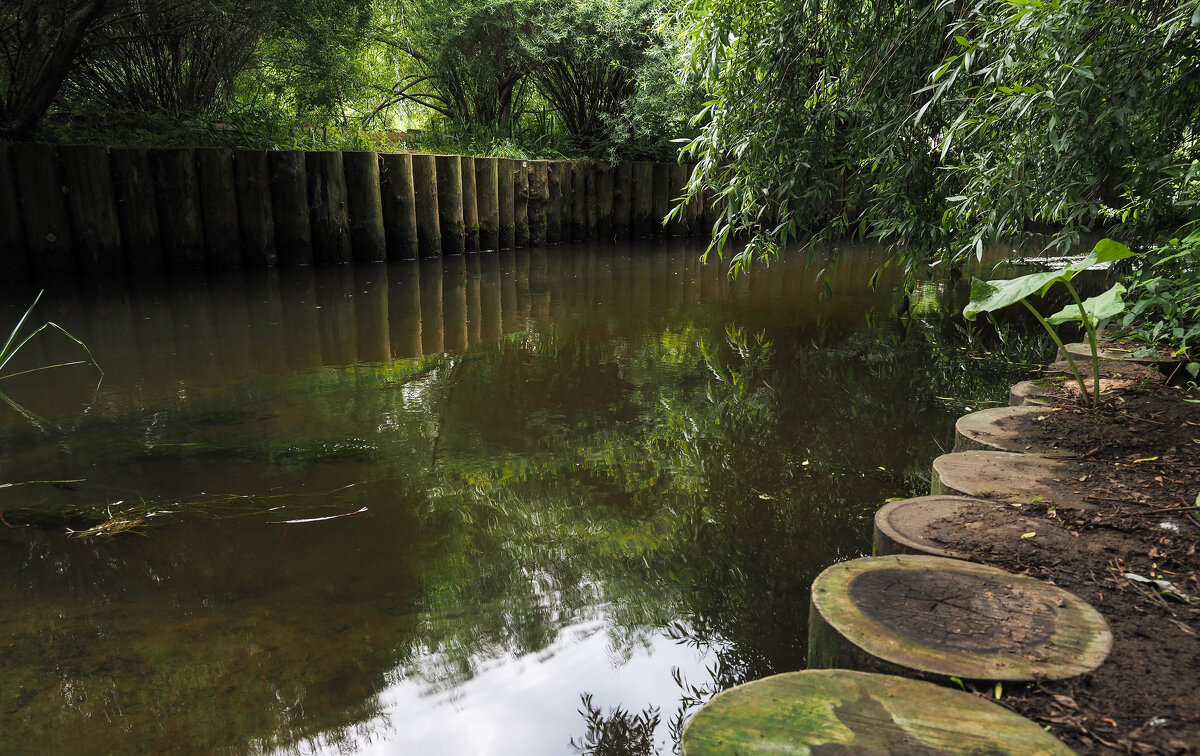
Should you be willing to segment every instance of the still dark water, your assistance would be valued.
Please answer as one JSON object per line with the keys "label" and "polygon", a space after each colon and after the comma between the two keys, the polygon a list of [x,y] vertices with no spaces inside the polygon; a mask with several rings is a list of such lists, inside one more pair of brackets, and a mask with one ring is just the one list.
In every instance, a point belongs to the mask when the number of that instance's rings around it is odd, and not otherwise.
{"label": "still dark water", "polygon": [[[0,486],[0,560],[0,754],[178,753],[569,754],[627,741],[626,753],[672,753],[679,725],[718,688],[804,666],[809,582],[829,563],[869,552],[871,515],[885,499],[922,491],[932,458],[950,443],[953,419],[982,400],[999,400],[1021,369],[1000,358],[996,339],[962,330],[961,293],[930,285],[912,296],[916,316],[895,317],[903,293],[864,285],[879,261],[860,249],[828,275],[832,296],[803,261],[784,261],[731,282],[720,264],[701,265],[698,246],[569,247],[426,262],[146,280],[50,284],[33,320],[56,322],[88,344],[105,374],[81,365],[0,381]],[[47,330],[8,369],[79,358],[75,345]],[[37,291],[9,288],[0,307],[0,333],[7,333]]]}

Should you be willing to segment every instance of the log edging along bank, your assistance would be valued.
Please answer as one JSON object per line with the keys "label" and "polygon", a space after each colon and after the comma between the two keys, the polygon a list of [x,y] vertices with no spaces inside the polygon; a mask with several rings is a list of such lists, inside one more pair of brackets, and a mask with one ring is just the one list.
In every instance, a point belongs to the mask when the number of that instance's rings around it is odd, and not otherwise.
{"label": "log edging along bank", "polygon": [[0,274],[10,277],[189,269],[262,268],[426,258],[560,243],[709,234],[713,223],[712,208],[695,200],[666,224],[665,215],[683,194],[689,166],[674,164],[515,160],[499,158],[354,151],[271,151],[219,148],[152,148],[0,143]]}

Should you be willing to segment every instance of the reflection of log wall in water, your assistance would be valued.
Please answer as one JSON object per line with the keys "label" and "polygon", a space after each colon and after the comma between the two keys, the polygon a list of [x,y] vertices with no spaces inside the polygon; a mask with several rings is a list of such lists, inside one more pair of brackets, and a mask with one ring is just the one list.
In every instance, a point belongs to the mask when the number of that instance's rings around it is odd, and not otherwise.
{"label": "reflection of log wall in water", "polygon": [[[818,267],[784,264],[729,279],[723,261],[700,262],[700,246],[646,242],[619,250],[589,245],[570,255],[556,248],[324,268],[304,267],[215,272],[167,271],[124,279],[98,277],[69,281],[63,285],[81,311],[48,302],[39,305],[39,315],[59,322],[90,345],[111,381],[175,391],[229,384],[256,376],[326,366],[374,363],[468,349],[546,323],[586,320],[602,312],[606,328],[620,327],[618,323],[657,317],[663,310],[715,300],[751,312],[777,307],[802,308],[818,299],[823,286]],[[851,255],[822,274],[842,294],[829,312],[867,306],[861,286],[874,270],[879,258]],[[61,344],[28,355],[49,361],[78,359]]]}

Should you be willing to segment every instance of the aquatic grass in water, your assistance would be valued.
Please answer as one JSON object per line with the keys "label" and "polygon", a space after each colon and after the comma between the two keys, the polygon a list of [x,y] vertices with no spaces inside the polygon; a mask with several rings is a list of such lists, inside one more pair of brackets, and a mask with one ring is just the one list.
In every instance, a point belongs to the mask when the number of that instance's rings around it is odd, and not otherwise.
{"label": "aquatic grass in water", "polygon": [[[33,302],[10,332],[6,341],[0,349],[0,381],[56,368],[90,363],[100,374],[96,387],[97,391],[103,376],[103,371],[85,343],[75,337],[64,328],[56,323],[48,321],[41,324],[27,334],[22,334],[22,330],[32,314],[44,291],[36,295]],[[55,330],[80,347],[88,359],[39,366],[15,372],[4,372],[9,364],[30,341],[47,329]],[[0,391],[0,399],[41,430],[44,426],[39,419],[15,401],[4,392]]]}

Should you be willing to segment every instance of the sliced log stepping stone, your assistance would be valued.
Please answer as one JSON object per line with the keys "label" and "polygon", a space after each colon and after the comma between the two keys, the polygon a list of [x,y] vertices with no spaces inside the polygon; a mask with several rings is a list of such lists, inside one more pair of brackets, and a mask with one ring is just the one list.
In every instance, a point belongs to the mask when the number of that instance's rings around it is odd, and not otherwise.
{"label": "sliced log stepping stone", "polygon": [[[1117,361],[1136,364],[1152,368],[1169,377],[1175,376],[1181,371],[1184,361],[1172,356],[1144,356],[1136,357],[1130,356],[1144,345],[1132,343],[1110,342],[1101,340],[1099,344],[1098,357],[1103,361]],[[1090,365],[1091,357],[1091,349],[1089,344],[1085,342],[1065,344],[1066,352],[1079,364],[1084,361]],[[1056,356],[1065,360],[1061,349]],[[1103,362],[1100,373],[1103,377]]]}
{"label": "sliced log stepping stone", "polygon": [[1027,514],[1002,502],[961,496],[925,496],[891,502],[877,511],[874,520],[874,552],[876,556],[903,554],[922,554],[989,563],[995,557],[1020,557],[1039,552],[1049,553],[1066,548],[1095,552],[1098,558],[1108,560],[1114,555],[1104,553],[1104,546],[1081,541],[1065,528],[1059,520]]}
{"label": "sliced log stepping stone", "polygon": [[934,522],[947,519],[956,519],[977,508],[1003,506],[994,502],[970,497],[934,495],[900,500],[888,503],[877,511],[874,518],[874,556],[905,554],[922,554],[949,558],[966,559],[969,554],[945,546],[930,536],[929,531]]}
{"label": "sliced log stepping stone", "polygon": [[721,692],[701,708],[683,730],[682,747],[683,756],[811,756],[887,756],[947,756],[975,754],[998,756],[1068,756],[1074,752],[1033,722],[987,700],[961,691],[911,679],[846,670],[811,670],[771,676]]}
{"label": "sliced log stepping stone", "polygon": [[1041,381],[1021,381],[1009,388],[1009,406],[1043,406],[1051,404],[1055,393],[1052,388],[1044,385]]}
{"label": "sliced log stepping stone", "polygon": [[981,564],[929,556],[907,555],[861,558],[834,565],[820,574],[813,582],[809,626],[809,667],[814,669],[845,668],[923,678],[942,682],[951,677],[983,681],[1030,681],[1038,679],[1065,679],[1092,671],[1102,663],[1111,649],[1112,636],[1103,617],[1087,603],[1057,586]]}
{"label": "sliced log stepping stone", "polygon": [[1092,509],[1076,489],[1078,476],[1073,476],[1074,467],[1080,463],[1062,459],[1054,459],[1032,454],[990,451],[964,451],[938,456],[933,463],[932,494],[969,496],[1000,500],[1016,505],[1030,503],[1036,499],[1060,508],[1082,510]]}
{"label": "sliced log stepping stone", "polygon": [[1044,418],[1049,410],[1043,407],[1019,407],[1007,406],[984,409],[960,417],[955,424],[956,433],[953,451],[957,452],[973,450],[1005,451],[1037,454],[1048,457],[1075,457],[1075,452],[1043,443],[1034,444],[1027,441],[1035,423]]}

